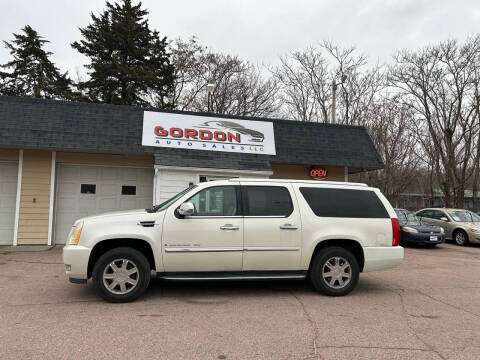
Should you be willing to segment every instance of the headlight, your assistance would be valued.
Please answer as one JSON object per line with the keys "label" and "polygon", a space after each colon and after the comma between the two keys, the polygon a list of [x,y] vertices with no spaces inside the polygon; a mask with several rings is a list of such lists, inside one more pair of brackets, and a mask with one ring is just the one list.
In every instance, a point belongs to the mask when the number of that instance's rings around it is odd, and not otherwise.
{"label": "headlight", "polygon": [[444,228],[440,227],[440,233],[444,234]]}
{"label": "headlight", "polygon": [[471,228],[470,231],[477,234],[480,234],[480,229],[478,228]]}
{"label": "headlight", "polygon": [[403,226],[402,229],[403,231],[411,233],[418,233],[418,230],[415,229],[407,226]]}
{"label": "headlight", "polygon": [[68,242],[69,245],[77,245],[79,241],[81,234],[83,226],[83,222],[76,222],[72,228],[69,235]]}

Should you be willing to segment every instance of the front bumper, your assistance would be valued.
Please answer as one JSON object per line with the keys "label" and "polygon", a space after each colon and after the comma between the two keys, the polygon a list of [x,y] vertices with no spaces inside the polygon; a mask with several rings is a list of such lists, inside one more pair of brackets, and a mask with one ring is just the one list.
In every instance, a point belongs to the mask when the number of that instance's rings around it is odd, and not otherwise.
{"label": "front bumper", "polygon": [[82,280],[87,280],[88,278],[87,269],[88,271],[88,263],[91,251],[91,249],[83,246],[77,245],[68,245],[63,248],[63,261],[66,267],[66,273],[68,277],[78,283]]}
{"label": "front bumper", "polygon": [[365,262],[363,272],[375,271],[393,268],[397,266],[402,262],[404,255],[404,251],[403,247],[399,246],[391,246],[389,247],[364,247],[363,249]]}
{"label": "front bumper", "polygon": [[[443,243],[445,242],[445,238],[444,234],[438,233],[431,234],[429,233],[414,233],[402,232],[402,239],[401,237],[402,242],[410,243],[423,244],[436,244]],[[431,241],[430,238],[432,236],[437,236],[437,240]]]}

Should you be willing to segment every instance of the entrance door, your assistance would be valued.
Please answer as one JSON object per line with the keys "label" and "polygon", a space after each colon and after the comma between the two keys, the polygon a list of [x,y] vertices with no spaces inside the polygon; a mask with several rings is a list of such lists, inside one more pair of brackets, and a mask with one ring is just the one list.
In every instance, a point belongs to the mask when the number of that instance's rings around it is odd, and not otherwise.
{"label": "entrance door", "polygon": [[268,270],[298,270],[301,256],[301,221],[295,196],[290,186],[257,183],[255,186],[241,185],[245,216],[244,221],[244,244],[243,271]]}
{"label": "entrance door", "polygon": [[58,169],[56,217],[55,234],[56,244],[64,244],[74,221],[80,218],[112,211],[125,210],[152,207],[154,170],[150,168],[116,167],[106,166],[71,165],[60,164]]}
{"label": "entrance door", "polygon": [[239,186],[231,185],[225,186],[214,186],[200,190],[187,201],[193,204],[195,210],[192,216],[181,217],[175,214],[176,207],[170,207],[165,216],[162,236],[164,268],[166,272],[189,271],[195,272],[216,271],[242,271],[243,235],[243,221],[239,207]]}
{"label": "entrance door", "polygon": [[13,245],[14,224],[15,220],[16,198],[18,171],[18,163],[8,162],[0,162],[0,245]]}

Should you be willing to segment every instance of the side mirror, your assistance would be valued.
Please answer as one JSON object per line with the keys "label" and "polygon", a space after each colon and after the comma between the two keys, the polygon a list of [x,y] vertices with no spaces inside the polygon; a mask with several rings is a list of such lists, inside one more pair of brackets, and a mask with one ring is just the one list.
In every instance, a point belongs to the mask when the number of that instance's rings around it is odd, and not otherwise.
{"label": "side mirror", "polygon": [[448,218],[444,217],[441,217],[440,220],[446,222],[448,222]]}
{"label": "side mirror", "polygon": [[193,204],[189,202],[185,202],[184,204],[183,202],[177,210],[177,214],[183,217],[185,216],[189,216],[193,215],[194,211],[194,206]]}

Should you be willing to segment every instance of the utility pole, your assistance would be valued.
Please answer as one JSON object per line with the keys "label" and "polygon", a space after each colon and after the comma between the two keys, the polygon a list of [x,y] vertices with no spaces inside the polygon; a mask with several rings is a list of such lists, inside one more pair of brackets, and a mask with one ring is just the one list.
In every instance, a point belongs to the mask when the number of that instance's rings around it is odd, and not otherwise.
{"label": "utility pole", "polygon": [[335,81],[332,81],[332,96],[331,115],[331,120],[334,125],[336,122],[336,92],[338,84],[335,83]]}
{"label": "utility pole", "polygon": [[332,96],[331,115],[331,120],[334,125],[336,122],[336,92],[338,85],[343,84],[347,78],[347,75],[343,74],[341,78],[341,79],[340,83],[336,83],[334,79],[332,82]]}
{"label": "utility pole", "polygon": [[207,112],[212,112],[212,104],[213,92],[215,88],[215,83],[211,82],[210,82],[206,85],[207,91]]}

